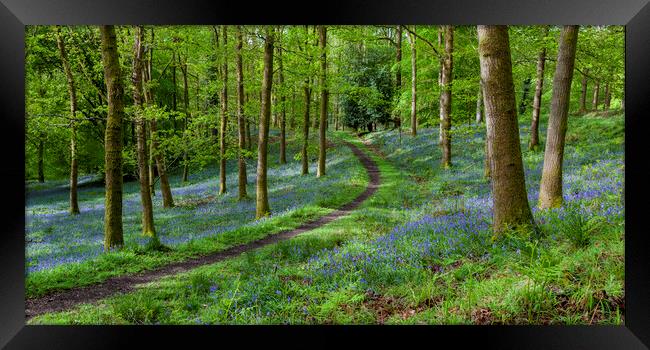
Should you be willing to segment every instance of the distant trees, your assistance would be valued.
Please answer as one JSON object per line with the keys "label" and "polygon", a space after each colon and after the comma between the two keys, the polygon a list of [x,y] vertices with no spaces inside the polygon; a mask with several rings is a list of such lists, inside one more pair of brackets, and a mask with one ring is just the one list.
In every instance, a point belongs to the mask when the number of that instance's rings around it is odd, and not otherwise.
{"label": "distant trees", "polygon": [[411,50],[411,115],[411,135],[416,137],[417,133],[417,58],[416,39],[415,32],[409,32],[407,35]]}
{"label": "distant trees", "polygon": [[454,31],[451,25],[443,25],[444,37],[444,46],[445,50],[441,66],[442,66],[440,83],[441,89],[440,95],[441,141],[441,152],[442,150],[441,164],[443,168],[449,168],[451,165],[451,137],[450,132],[451,128],[452,88],[453,77],[452,73],[453,65],[453,37]]}
{"label": "distant trees", "polygon": [[497,233],[510,226],[523,225],[534,225],[533,217],[527,197],[523,165],[520,147],[519,132],[516,111],[509,38],[507,26],[480,25],[478,30],[481,76],[484,86],[488,146],[490,157],[490,167],[493,203],[493,228]]}
{"label": "distant trees", "polygon": [[122,206],[122,124],[124,117],[124,108],[123,99],[124,91],[122,81],[118,51],[114,26],[110,25],[100,26],[102,57],[108,102],[108,112],[106,124],[105,141],[105,220],[104,249],[109,250],[115,247],[123,247]]}
{"label": "distant trees", "polygon": [[549,118],[543,168],[539,196],[539,207],[545,209],[560,206],[562,202],[562,165],[566,133],[571,86],[573,75],[579,26],[564,26],[562,30],[555,73],[553,83],[553,93]]}

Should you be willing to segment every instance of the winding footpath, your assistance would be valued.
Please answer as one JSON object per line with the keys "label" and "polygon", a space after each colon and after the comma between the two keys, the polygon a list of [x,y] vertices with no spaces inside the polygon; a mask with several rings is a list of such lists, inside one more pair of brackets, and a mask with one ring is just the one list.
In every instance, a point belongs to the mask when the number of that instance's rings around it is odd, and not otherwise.
{"label": "winding footpath", "polygon": [[25,308],[27,320],[35,316],[47,313],[63,311],[83,303],[91,303],[118,294],[127,293],[134,290],[137,285],[154,281],[163,277],[185,272],[201,266],[215,263],[270,244],[289,239],[307,231],[315,229],[348,214],[359,206],[377,190],[380,183],[380,172],[374,160],[352,143],[344,141],[363,165],[369,176],[369,182],[365,190],[353,200],[334,211],[317,219],[305,223],[294,229],[273,234],[261,239],[226,249],[209,255],[205,255],[179,262],[166,265],[157,269],[145,271],[137,274],[114,277],[98,284],[61,291],[40,297],[26,300]]}

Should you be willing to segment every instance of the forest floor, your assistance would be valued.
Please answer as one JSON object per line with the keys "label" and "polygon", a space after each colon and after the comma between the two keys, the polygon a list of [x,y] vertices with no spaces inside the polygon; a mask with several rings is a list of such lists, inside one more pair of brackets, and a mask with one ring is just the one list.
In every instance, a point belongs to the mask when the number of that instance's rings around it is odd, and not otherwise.
{"label": "forest floor", "polygon": [[157,269],[148,271],[133,275],[125,275],[110,278],[103,282],[83,287],[69,289],[26,300],[26,313],[27,319],[44,313],[62,311],[81,303],[90,303],[113,295],[117,293],[126,293],[133,290],[136,286],[153,281],[162,277],[182,273],[201,266],[218,262],[267,245],[291,238],[307,231],[315,229],[349,213],[356,208],[376,191],[379,185],[379,171],[374,161],[362,151],[350,142],[345,142],[366,169],[370,180],[364,191],[354,199],[336,210],[318,218],[307,222],[294,229],[273,234],[261,239],[239,245],[214,253],[169,264]]}
{"label": "forest floor", "polygon": [[[605,117],[596,115],[570,116],[564,165],[564,207],[541,211],[536,206],[544,149],[527,151],[529,119],[520,119],[522,149],[529,200],[541,233],[538,237],[528,231],[510,231],[499,237],[492,237],[490,183],[483,177],[485,125],[459,125],[452,129],[452,169],[441,169],[437,128],[419,130],[418,136],[398,135],[396,130],[370,133],[364,137],[365,145],[342,134],[370,154],[380,170],[381,184],[374,194],[348,215],[295,237],[185,272],[165,277],[140,285],[130,293],[116,295],[93,303],[81,304],[67,311],[43,314],[30,320],[30,324],[436,324],[622,324],[624,320],[624,235],[623,174],[624,119],[622,113]],[[546,120],[543,115],[540,133],[544,142]]]}

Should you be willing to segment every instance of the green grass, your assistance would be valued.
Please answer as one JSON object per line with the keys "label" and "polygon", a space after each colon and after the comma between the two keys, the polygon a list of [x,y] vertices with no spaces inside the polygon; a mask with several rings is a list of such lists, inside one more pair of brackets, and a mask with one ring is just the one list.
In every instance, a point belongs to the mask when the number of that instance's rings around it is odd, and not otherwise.
{"label": "green grass", "polygon": [[[189,258],[216,252],[238,245],[243,244],[283,231],[295,228],[306,222],[328,214],[336,208],[352,200],[365,190],[368,181],[368,177],[361,163],[357,161],[357,166],[360,176],[352,178],[349,182],[339,185],[346,190],[337,192],[327,197],[320,198],[315,204],[302,207],[277,216],[257,221],[239,228],[221,233],[215,236],[191,240],[173,247],[170,251],[164,252],[148,249],[142,246],[134,245],[127,246],[123,249],[102,254],[95,258],[77,263],[63,264],[50,269],[29,273],[26,277],[26,297],[31,298],[38,297],[52,292],[99,283],[109,278],[125,274],[130,274],[152,269],[172,263],[185,260]],[[346,147],[342,144],[336,147]]]}
{"label": "green grass", "polygon": [[[350,215],[291,239],[223,261],[141,286],[133,293],[111,297],[92,305],[82,305],[72,310],[35,317],[29,324],[423,324],[624,324],[624,220],[618,216],[599,218],[588,209],[617,204],[622,200],[617,195],[607,193],[581,202],[583,211],[568,205],[561,211],[544,211],[536,214],[541,230],[541,237],[524,230],[506,232],[496,243],[468,240],[463,248],[446,255],[425,257],[424,268],[399,261],[389,264],[370,264],[362,269],[345,265],[356,258],[407,257],[391,250],[407,251],[418,244],[417,235],[408,236],[387,250],[377,250],[376,240],[388,239],[395,228],[428,216],[443,217],[467,211],[469,194],[486,192],[489,185],[481,177],[481,140],[465,145],[464,151],[478,166],[472,170],[459,159],[455,168],[444,174],[429,158],[437,157],[418,150],[409,154],[402,145],[395,152],[378,142],[387,159],[373,155],[381,171],[381,186],[375,194]],[[571,117],[568,136],[573,135],[565,154],[569,160],[566,174],[571,175],[571,188],[588,190],[588,178],[600,179],[620,172],[618,165],[595,166],[603,152],[616,152],[623,142],[622,117]],[[524,162],[529,169],[539,168],[543,151],[525,151]],[[539,173],[533,173],[526,181],[539,181]],[[468,171],[480,174],[468,179]],[[334,270],[320,269],[331,265]],[[461,231],[449,231],[458,236]]]}

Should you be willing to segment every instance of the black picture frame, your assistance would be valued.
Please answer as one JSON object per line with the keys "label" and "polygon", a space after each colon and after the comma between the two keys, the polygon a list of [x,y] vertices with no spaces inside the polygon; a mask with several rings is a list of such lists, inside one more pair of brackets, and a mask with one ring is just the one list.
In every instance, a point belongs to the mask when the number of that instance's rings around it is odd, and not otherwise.
{"label": "black picture frame", "polygon": [[[535,1],[499,0],[425,1],[403,0],[324,2],[321,8],[315,8],[316,2],[267,2],[256,4],[247,1],[173,0],[113,0],[109,1],[59,0],[0,0],[0,110],[2,133],[0,149],[4,151],[0,171],[3,209],[0,213],[3,230],[0,236],[0,345],[13,349],[32,348],[118,348],[133,345],[139,341],[169,345],[173,342],[213,341],[214,346],[225,345],[227,337],[238,341],[238,346],[261,340],[289,345],[293,343],[303,346],[343,343],[342,337],[363,342],[365,346],[392,340],[435,347],[450,344],[455,347],[473,343],[477,346],[494,348],[587,349],[647,349],[650,345],[650,266],[647,252],[648,240],[643,220],[648,191],[648,180],[644,167],[648,148],[644,138],[649,129],[647,116],[650,106],[650,7],[647,0],[557,0]],[[541,24],[626,25],[625,138],[625,231],[625,326],[429,326],[407,327],[356,326],[286,327],[221,327],[189,326],[180,327],[102,326],[93,327],[25,326],[24,283],[25,260],[24,183],[25,102],[24,26],[35,24],[107,24],[117,24],[460,24]],[[306,337],[299,342],[294,338],[297,334]]]}

